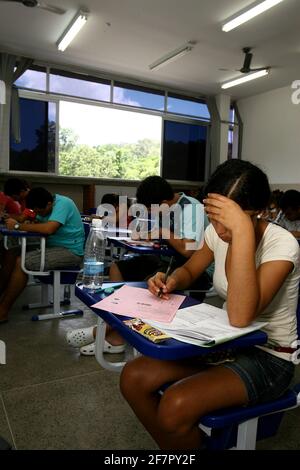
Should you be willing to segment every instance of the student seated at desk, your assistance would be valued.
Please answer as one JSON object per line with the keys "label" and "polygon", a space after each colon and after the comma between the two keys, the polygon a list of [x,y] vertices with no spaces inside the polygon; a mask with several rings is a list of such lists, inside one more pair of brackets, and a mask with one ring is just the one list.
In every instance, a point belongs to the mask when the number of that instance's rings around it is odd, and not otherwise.
{"label": "student seated at desk", "polygon": [[21,211],[19,203],[17,202],[9,196],[4,193],[4,191],[0,191],[0,217],[3,221],[5,217],[10,216],[19,216]]}
{"label": "student seated at desk", "polygon": [[[280,396],[288,387],[293,377],[294,367],[292,360],[297,334],[296,317],[299,277],[299,249],[297,241],[290,233],[278,226],[257,217],[267,205],[270,193],[267,177],[261,170],[248,162],[240,160],[229,160],[219,166],[211,177],[206,187],[205,208],[211,223],[205,232],[205,242],[203,248],[195,253],[185,264],[170,275],[165,286],[163,273],[158,273],[148,281],[150,291],[157,296],[162,288],[164,300],[168,301],[169,293],[176,289],[182,289],[189,285],[211,262],[215,260],[214,288],[225,301],[230,324],[241,328],[248,325],[255,319],[268,322],[264,329],[268,336],[268,343],[264,346],[254,347],[235,352],[232,361],[217,365],[208,365],[197,357],[179,361],[165,361],[141,356],[126,364],[121,374],[120,383],[122,393],[137,416],[161,449],[201,449],[202,433],[198,426],[200,417],[215,410],[234,406],[249,405],[265,402]],[[166,383],[171,383],[162,396],[158,392]]]}
{"label": "student seated at desk", "polygon": [[[33,209],[37,216],[37,223],[23,223],[19,224],[15,219],[9,218],[6,221],[7,228],[11,230],[20,230],[28,232],[37,232],[41,234],[47,235],[45,258],[45,271],[56,269],[72,267],[78,267],[82,264],[84,240],[84,230],[79,211],[74,203],[70,198],[57,194],[53,195],[43,188],[34,188],[29,193],[26,199],[27,207]],[[15,249],[7,250],[7,257],[6,262],[3,266],[0,280],[2,289],[2,295],[0,299],[0,323],[7,321],[9,311],[14,302],[26,286],[28,277],[21,269],[20,258],[18,254],[19,249]],[[27,253],[26,258],[26,267],[30,270],[35,271],[39,271],[40,267],[40,250],[34,250]]]}
{"label": "student seated at desk", "polygon": [[9,178],[4,184],[4,194],[14,200],[18,204],[19,208],[19,214],[14,214],[13,218],[19,222],[23,222],[26,220],[34,221],[36,215],[33,210],[26,207],[26,198],[30,191],[30,187],[28,183],[24,180],[17,178]]}
{"label": "student seated at desk", "polygon": [[280,205],[283,215],[278,222],[278,224],[286,229],[292,233],[296,238],[300,239],[300,192],[296,190],[287,190],[283,195],[280,201]]}
{"label": "student seated at desk", "polygon": [[[152,205],[160,206],[163,218],[168,222],[170,222],[169,226],[161,226],[157,229],[157,233],[153,237],[165,240],[168,245],[176,251],[175,262],[173,268],[183,264],[200,245],[204,227],[208,225],[207,219],[203,211],[203,205],[197,200],[182,193],[175,193],[169,183],[163,178],[159,176],[150,176],[141,182],[137,190],[136,195],[137,203],[142,205],[150,211]],[[159,270],[162,270],[168,266],[169,260],[165,256],[155,255],[143,255],[127,260],[122,260],[111,265],[110,272],[110,281],[142,281]],[[176,209],[178,212],[176,216]]]}
{"label": "student seated at desk", "polygon": [[[143,180],[137,189],[136,195],[137,203],[143,205],[146,211],[153,205],[161,206],[165,220],[170,222],[168,227],[161,227],[155,237],[164,239],[177,253],[172,268],[182,265],[201,244],[205,226],[209,224],[202,205],[198,200],[181,193],[175,193],[169,183],[163,178],[159,176],[150,176]],[[141,255],[125,260],[121,260],[112,264],[110,268],[109,277],[111,281],[143,281],[158,271],[166,271],[170,260],[169,257],[157,255]],[[67,335],[67,342],[74,347],[79,347],[82,355],[93,355],[95,350],[94,337],[95,339],[96,328],[90,328],[74,330]],[[123,352],[125,348],[124,340],[117,332],[108,327],[104,352],[116,353]],[[210,272],[202,274],[201,278],[197,280],[196,287],[200,289],[208,289],[211,284]]]}
{"label": "student seated at desk", "polygon": [[280,206],[280,202],[284,192],[280,190],[274,190],[271,194],[269,202],[266,210],[262,212],[261,217],[268,221],[269,222],[278,223],[282,216],[282,212]]}
{"label": "student seated at desk", "polygon": [[[12,217],[19,222],[23,222],[26,220],[34,220],[36,214],[25,206],[25,199],[29,192],[29,186],[26,181],[18,178],[9,178],[4,184],[3,192],[0,192],[0,217],[4,222],[7,217]],[[3,239],[2,235],[0,235],[0,265],[3,265],[5,254]],[[18,241],[10,236],[8,243],[9,247],[13,247],[18,245]]]}
{"label": "student seated at desk", "polygon": [[96,215],[101,218],[105,218],[106,224],[113,227],[127,228],[132,218],[128,216],[129,201],[127,197],[123,197],[123,199],[126,199],[126,202],[122,201],[117,193],[105,193],[102,198],[100,204],[97,208]]}

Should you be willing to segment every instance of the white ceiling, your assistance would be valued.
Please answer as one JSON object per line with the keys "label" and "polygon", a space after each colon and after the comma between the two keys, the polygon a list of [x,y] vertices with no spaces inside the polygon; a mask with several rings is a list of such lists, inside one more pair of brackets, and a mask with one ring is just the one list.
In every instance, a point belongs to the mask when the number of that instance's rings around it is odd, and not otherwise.
{"label": "white ceiling", "polygon": [[[62,16],[37,8],[29,8],[11,1],[7,2],[0,0],[0,48],[52,63],[74,65],[87,69],[108,72],[187,91],[206,94],[217,94],[221,92],[220,84],[240,74],[234,70],[241,67],[243,62],[242,47],[252,46],[254,54],[253,67],[271,66],[272,70],[269,76],[226,91],[236,98],[244,97],[289,85],[295,80],[300,78],[300,0],[286,0],[262,15],[233,31],[228,33],[222,32],[221,27],[225,20],[249,5],[256,3],[251,0],[81,0],[47,0],[47,3],[64,8],[68,11]],[[90,12],[87,24],[64,53],[57,51],[55,43],[80,6],[87,8]],[[156,71],[150,71],[147,66],[167,53],[179,47],[189,40],[198,42],[192,52]],[[226,67],[229,71],[219,71]]]}

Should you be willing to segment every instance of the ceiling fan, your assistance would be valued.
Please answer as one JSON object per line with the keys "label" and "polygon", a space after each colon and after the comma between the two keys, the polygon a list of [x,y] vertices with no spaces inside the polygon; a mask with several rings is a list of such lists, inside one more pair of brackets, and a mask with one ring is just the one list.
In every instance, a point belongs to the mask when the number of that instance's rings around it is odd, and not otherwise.
{"label": "ceiling fan", "polygon": [[63,14],[67,11],[63,9],[46,3],[40,2],[36,0],[0,0],[2,2],[13,2],[22,4],[27,7],[38,7],[45,10],[58,14]]}
{"label": "ceiling fan", "polygon": [[[252,48],[250,47],[244,47],[242,50],[245,55],[244,61],[241,69],[235,69],[243,74],[247,74],[251,72],[257,72],[263,70],[264,70],[269,67],[251,68],[251,63],[253,58],[253,54],[251,52]],[[221,68],[219,70],[223,71],[227,71],[230,69],[225,68]]]}

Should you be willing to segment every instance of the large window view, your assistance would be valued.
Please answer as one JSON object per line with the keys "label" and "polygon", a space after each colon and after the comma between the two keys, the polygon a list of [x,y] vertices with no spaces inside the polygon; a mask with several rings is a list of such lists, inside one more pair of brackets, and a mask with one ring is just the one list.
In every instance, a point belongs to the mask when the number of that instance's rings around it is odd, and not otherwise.
{"label": "large window view", "polygon": [[132,179],[142,179],[150,175],[159,174],[161,127],[162,117],[128,111],[61,101],[60,106],[59,153],[59,172],[63,175]]}
{"label": "large window view", "polygon": [[140,180],[150,175],[163,174],[165,178],[194,181],[202,181],[205,173],[207,130],[206,124],[211,120],[207,104],[203,99],[179,95],[159,88],[113,80],[103,77],[82,74],[50,67],[34,66],[22,75],[14,84],[21,90],[20,118],[21,126],[21,143],[14,143],[11,138],[10,161],[10,170],[38,172],[55,172],[67,176],[110,178]]}

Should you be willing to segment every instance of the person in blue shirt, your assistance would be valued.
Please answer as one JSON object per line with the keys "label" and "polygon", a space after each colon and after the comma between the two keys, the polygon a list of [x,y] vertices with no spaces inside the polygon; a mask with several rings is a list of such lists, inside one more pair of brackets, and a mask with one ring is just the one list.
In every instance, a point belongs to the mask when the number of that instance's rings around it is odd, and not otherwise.
{"label": "person in blue shirt", "polygon": [[[40,187],[32,189],[29,193],[26,199],[26,205],[37,214],[36,223],[18,223],[13,217],[6,220],[6,227],[11,230],[20,230],[30,232],[37,232],[46,235],[45,271],[64,268],[71,268],[79,267],[82,263],[85,236],[80,214],[75,204],[70,198],[57,194],[53,195],[45,189]],[[7,321],[9,311],[14,302],[26,286],[28,277],[21,268],[19,253],[14,249],[11,254],[10,264],[6,266],[6,270],[7,282],[0,301],[0,324]],[[28,270],[39,271],[40,267],[40,250],[34,250],[27,253],[25,265]]]}

